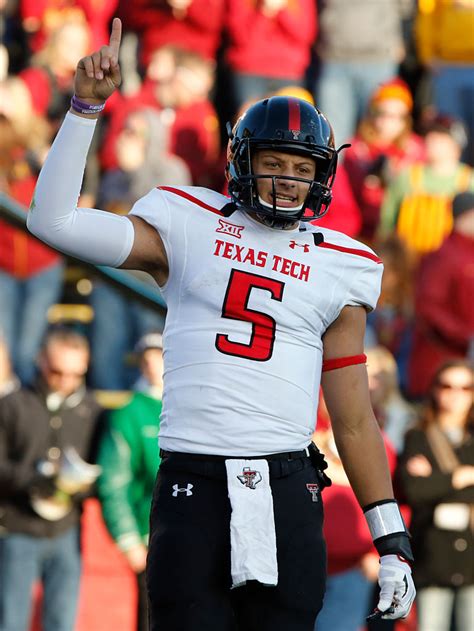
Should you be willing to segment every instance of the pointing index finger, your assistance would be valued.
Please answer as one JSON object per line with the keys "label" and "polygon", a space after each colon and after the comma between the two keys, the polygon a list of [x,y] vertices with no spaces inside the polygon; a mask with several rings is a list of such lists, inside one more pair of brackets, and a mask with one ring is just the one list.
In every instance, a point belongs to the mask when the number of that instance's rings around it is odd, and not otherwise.
{"label": "pointing index finger", "polygon": [[114,18],[112,23],[112,27],[109,45],[111,56],[115,63],[117,63],[118,59],[122,30],[122,24],[120,18]]}

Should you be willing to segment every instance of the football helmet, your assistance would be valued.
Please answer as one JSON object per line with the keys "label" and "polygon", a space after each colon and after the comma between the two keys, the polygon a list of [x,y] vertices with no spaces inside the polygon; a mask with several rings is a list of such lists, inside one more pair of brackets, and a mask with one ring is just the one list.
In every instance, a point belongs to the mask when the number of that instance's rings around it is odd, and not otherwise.
{"label": "football helmet", "polygon": [[[331,188],[334,180],[337,164],[338,152],[335,148],[333,131],[329,122],[322,112],[303,99],[284,96],[274,96],[260,101],[250,106],[237,122],[233,129],[227,123],[227,130],[229,135],[227,171],[229,183],[228,188],[232,201],[242,210],[254,212],[260,217],[278,225],[289,224],[299,220],[310,221],[323,216],[327,211],[332,198]],[[312,157],[316,163],[316,173],[314,179],[275,175],[264,175],[252,172],[252,157],[254,152],[262,149],[272,149],[276,151]],[[294,180],[310,184],[304,204],[294,208],[279,207],[276,202],[276,180]],[[257,189],[257,181],[262,178],[272,179],[274,204],[267,204],[260,198]]]}

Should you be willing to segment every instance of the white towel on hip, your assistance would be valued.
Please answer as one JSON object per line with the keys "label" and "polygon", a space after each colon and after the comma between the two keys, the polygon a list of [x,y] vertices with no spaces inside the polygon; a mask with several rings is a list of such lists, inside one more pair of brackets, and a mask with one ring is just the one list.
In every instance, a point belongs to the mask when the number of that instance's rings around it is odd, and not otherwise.
{"label": "white towel on hip", "polygon": [[249,460],[243,459],[228,459],[225,461],[227,472],[228,491],[232,510],[230,523],[231,535],[231,571],[233,588],[245,584],[247,580],[256,580],[265,585],[274,586],[278,581],[278,572],[276,538],[273,503],[268,462],[264,459]]}

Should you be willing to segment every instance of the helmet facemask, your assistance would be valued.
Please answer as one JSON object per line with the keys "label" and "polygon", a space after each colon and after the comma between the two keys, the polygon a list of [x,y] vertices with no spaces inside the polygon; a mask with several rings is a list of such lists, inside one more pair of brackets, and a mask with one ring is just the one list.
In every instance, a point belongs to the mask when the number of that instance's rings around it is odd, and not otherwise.
{"label": "helmet facemask", "polygon": [[[251,210],[261,217],[286,223],[294,223],[298,221],[310,221],[322,217],[327,211],[332,198],[331,186],[334,180],[337,164],[338,152],[321,147],[319,152],[315,148],[307,149],[287,143],[263,143],[247,138],[240,141],[232,153],[232,159],[229,164],[229,193],[236,204],[246,210]],[[254,152],[266,149],[311,158],[316,164],[316,170],[314,178],[309,178],[271,174],[259,174],[253,172],[252,159]],[[308,189],[305,199],[300,205],[292,207],[277,206],[277,180],[301,182],[308,185]],[[257,182],[264,179],[271,180],[273,205],[265,201],[259,195]]]}

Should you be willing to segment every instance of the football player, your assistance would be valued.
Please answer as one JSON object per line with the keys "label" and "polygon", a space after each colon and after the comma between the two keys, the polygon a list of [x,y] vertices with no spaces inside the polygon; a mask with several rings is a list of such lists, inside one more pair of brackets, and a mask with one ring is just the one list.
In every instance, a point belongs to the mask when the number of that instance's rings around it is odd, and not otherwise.
{"label": "football player", "polygon": [[147,271],[155,278],[167,302],[168,311],[164,336],[164,391],[160,438],[162,460],[153,498],[147,575],[152,630],[186,630],[311,631],[324,596],[325,568],[321,490],[329,482],[324,473],[324,460],[311,441],[321,379],[338,449],[357,498],[363,508],[380,557],[380,598],[376,615],[394,619],[407,616],[414,598],[409,537],[393,495],[382,439],[370,406],[363,346],[366,312],[376,306],[382,272],[381,261],[368,247],[332,230],[320,229],[308,221],[319,218],[329,206],[338,157],[330,124],[321,112],[303,100],[281,96],[266,99],[251,106],[230,133],[228,166],[229,198],[205,188],[159,186],[137,202],[126,218],[94,209],[76,208],[89,145],[105,101],[121,83],[118,55],[122,26],[115,18],[109,45],[78,62],[72,104],[41,172],[28,218],[29,230],[55,248],[92,263]]}

